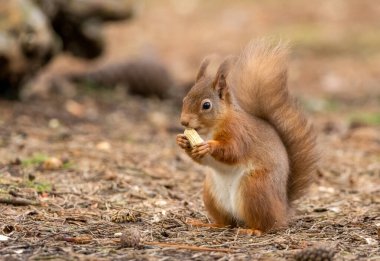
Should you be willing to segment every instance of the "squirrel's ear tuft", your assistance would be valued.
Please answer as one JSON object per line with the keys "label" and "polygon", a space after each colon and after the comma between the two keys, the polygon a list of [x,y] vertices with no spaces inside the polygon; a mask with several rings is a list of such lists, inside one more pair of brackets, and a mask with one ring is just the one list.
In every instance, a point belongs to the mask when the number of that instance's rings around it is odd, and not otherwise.
{"label": "squirrel's ear tuft", "polygon": [[221,99],[225,99],[229,96],[229,92],[227,84],[226,78],[228,74],[231,69],[231,67],[236,60],[236,56],[229,56],[223,61],[221,65],[220,65],[213,83],[213,87],[217,92],[218,90],[218,94]]}
{"label": "squirrel's ear tuft", "polygon": [[202,78],[205,76],[207,68],[210,62],[209,58],[205,58],[201,63],[198,73],[196,77],[196,82],[197,82]]}
{"label": "squirrel's ear tuft", "polygon": [[214,82],[214,88],[218,93],[219,98],[221,99],[225,99],[229,92],[226,80],[226,76],[222,73],[220,74],[218,74],[217,77]]}

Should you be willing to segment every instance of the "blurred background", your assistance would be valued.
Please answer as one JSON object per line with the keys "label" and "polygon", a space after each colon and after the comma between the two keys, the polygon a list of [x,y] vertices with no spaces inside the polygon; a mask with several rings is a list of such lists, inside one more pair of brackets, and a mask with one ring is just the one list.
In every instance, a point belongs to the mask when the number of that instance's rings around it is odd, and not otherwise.
{"label": "blurred background", "polygon": [[[0,0],[0,200],[6,198],[9,205],[1,205],[0,224],[17,224],[19,230],[14,235],[18,238],[0,253],[12,255],[16,244],[23,246],[32,242],[44,242],[42,251],[35,246],[20,250],[37,255],[74,256],[81,253],[102,257],[125,255],[108,239],[125,227],[118,223],[120,210],[131,209],[125,220],[141,232],[142,239],[208,245],[228,243],[232,247],[243,247],[251,257],[289,257],[297,250],[323,242],[339,248],[339,256],[349,259],[377,257],[376,246],[380,212],[380,2],[372,0],[286,0],[251,1],[151,0]],[[182,98],[193,82],[201,60],[208,54],[230,55],[238,53],[249,41],[262,36],[289,41],[291,45],[289,88],[297,96],[316,127],[323,156],[318,171],[318,178],[311,190],[311,195],[303,200],[298,209],[299,218],[294,221],[287,232],[263,239],[236,238],[236,233],[194,230],[177,221],[191,216],[207,221],[201,198],[201,190],[205,169],[194,164],[175,144],[175,135],[183,131],[179,123]],[[68,251],[50,247],[64,244],[53,240],[52,225],[70,235],[90,236],[103,243],[87,245]],[[33,216],[15,221],[15,217],[33,208],[38,210]],[[19,198],[30,200],[24,208],[15,208],[11,205]],[[178,258],[191,258],[190,253],[169,252]],[[73,217],[76,224],[66,225],[65,220]],[[167,252],[151,251],[162,257]],[[79,226],[92,232],[79,232]],[[237,254],[235,258],[248,258]],[[138,250],[142,256],[145,250]]]}
{"label": "blurred background", "polygon": [[[27,31],[16,40],[29,39],[29,49],[40,48],[41,55],[34,54],[34,60],[40,59],[44,67],[33,75],[48,75],[50,79],[59,74],[90,70],[114,63],[121,63],[134,59],[147,59],[159,61],[170,73],[177,83],[191,81],[202,58],[206,55],[213,53],[224,55],[235,54],[251,39],[264,36],[282,39],[291,43],[292,49],[290,76],[290,86],[303,94],[321,95],[330,97],[338,95],[347,98],[363,99],[367,96],[378,97],[379,90],[380,60],[379,56],[380,40],[380,5],[370,1],[341,0],[325,1],[314,4],[301,0],[279,1],[209,1],[205,2],[197,0],[183,1],[109,1],[105,2],[92,0],[70,1],[52,0],[54,1],[34,0],[46,21],[44,27],[37,29],[38,19],[44,20],[35,14],[20,19],[15,27],[15,10],[8,18],[13,24],[7,26],[6,15],[2,16],[1,25],[9,31],[17,29]],[[33,0],[12,0],[2,6],[19,3],[18,9]],[[18,59],[2,54],[2,61]],[[32,86],[32,89],[42,90],[47,86]],[[2,52],[8,53],[3,44]]]}

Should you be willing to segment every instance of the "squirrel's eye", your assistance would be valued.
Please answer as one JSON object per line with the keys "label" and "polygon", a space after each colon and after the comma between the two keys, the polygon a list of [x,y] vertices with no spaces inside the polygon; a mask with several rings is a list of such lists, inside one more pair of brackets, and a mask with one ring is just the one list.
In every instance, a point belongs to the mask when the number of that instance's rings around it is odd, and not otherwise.
{"label": "squirrel's eye", "polygon": [[211,102],[208,100],[207,100],[203,102],[202,105],[202,110],[210,110],[212,106]]}

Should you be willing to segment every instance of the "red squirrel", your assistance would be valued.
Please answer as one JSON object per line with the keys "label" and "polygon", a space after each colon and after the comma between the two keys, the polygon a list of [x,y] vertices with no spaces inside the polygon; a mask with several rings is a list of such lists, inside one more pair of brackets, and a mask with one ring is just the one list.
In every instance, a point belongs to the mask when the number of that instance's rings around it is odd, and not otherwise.
{"label": "red squirrel", "polygon": [[183,106],[181,116],[181,124],[187,128],[194,128],[206,141],[192,148],[186,136],[181,134],[177,136],[177,143],[196,162],[212,168],[205,179],[203,199],[206,209],[216,223],[222,226],[245,226],[254,231],[264,232],[287,224],[292,208],[292,202],[302,196],[312,180],[318,157],[316,149],[316,136],[311,125],[288,92],[287,83],[287,64],[288,48],[280,43],[270,43],[265,40],[257,40],[249,44],[238,57],[228,57],[221,64],[214,77],[207,75],[208,59],[202,61],[195,83],[183,100]]}

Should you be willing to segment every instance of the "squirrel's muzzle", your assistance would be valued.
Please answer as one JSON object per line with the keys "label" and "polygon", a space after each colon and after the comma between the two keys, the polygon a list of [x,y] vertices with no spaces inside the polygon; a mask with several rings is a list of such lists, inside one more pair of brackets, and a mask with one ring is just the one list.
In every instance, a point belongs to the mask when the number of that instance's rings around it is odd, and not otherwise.
{"label": "squirrel's muzzle", "polygon": [[190,121],[186,120],[181,119],[181,125],[185,126],[183,127],[188,127],[189,126],[189,122]]}
{"label": "squirrel's muzzle", "polygon": [[185,127],[189,127],[191,117],[190,119],[190,116],[188,114],[182,113],[181,116],[180,121],[181,125],[183,125]]}

